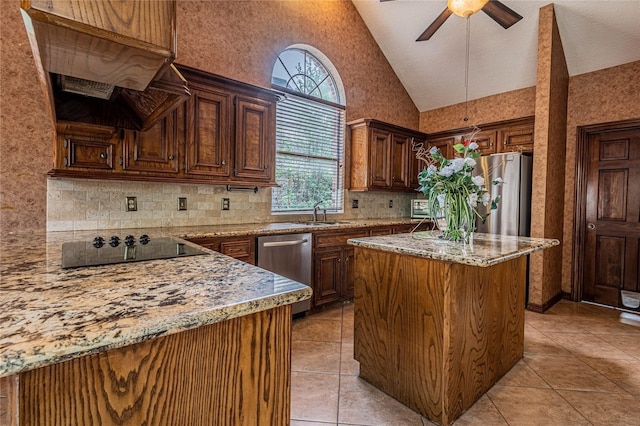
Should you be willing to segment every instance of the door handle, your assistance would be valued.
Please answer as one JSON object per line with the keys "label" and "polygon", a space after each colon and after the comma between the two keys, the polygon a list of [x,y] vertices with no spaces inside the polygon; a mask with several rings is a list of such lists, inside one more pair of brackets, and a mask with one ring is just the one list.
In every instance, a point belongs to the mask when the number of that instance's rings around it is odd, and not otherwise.
{"label": "door handle", "polygon": [[587,225],[587,229],[590,230],[594,230],[596,229],[596,225],[593,223],[588,223]]}
{"label": "door handle", "polygon": [[294,240],[275,242],[267,242],[263,243],[264,248],[265,247],[278,247],[287,246],[300,245],[305,243],[309,241],[306,239],[302,239],[300,240]]}

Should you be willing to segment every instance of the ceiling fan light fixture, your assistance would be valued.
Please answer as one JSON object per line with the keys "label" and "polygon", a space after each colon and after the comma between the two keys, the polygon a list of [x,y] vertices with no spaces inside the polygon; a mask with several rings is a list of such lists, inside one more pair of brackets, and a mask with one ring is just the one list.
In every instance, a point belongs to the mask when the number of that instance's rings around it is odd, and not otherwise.
{"label": "ceiling fan light fixture", "polygon": [[467,17],[479,11],[487,4],[489,0],[448,0],[447,7],[456,15],[462,17]]}

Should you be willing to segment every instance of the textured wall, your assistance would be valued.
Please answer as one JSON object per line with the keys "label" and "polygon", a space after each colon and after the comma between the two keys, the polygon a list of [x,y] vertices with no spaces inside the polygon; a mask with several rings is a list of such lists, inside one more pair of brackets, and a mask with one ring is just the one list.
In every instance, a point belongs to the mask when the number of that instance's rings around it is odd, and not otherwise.
{"label": "textured wall", "polygon": [[270,87],[271,71],[279,53],[289,46],[295,44],[306,44],[315,47],[328,57],[336,68],[346,89],[347,121],[363,118],[374,118],[402,126],[416,129],[418,125],[418,111],[368,30],[351,1],[346,0],[318,1],[188,1],[178,0],[178,62],[193,67],[261,86]]}
{"label": "textured wall", "polygon": [[[569,77],[564,52],[557,25],[553,4],[540,8],[539,23],[535,126],[532,202],[532,236],[562,239],[564,194],[564,183],[566,132],[566,115]],[[543,309],[561,293],[561,273],[562,269],[561,246],[531,255],[530,261],[529,306],[535,309]]]}
{"label": "textured wall", "polygon": [[[577,127],[640,118],[640,60],[631,63],[572,77],[569,82],[569,94],[567,124],[567,139],[566,150],[564,212],[564,242],[574,242],[575,177],[577,162],[576,155]],[[563,251],[562,290],[567,293],[571,292],[572,287],[573,259],[573,245],[564,243]]]}
{"label": "textured wall", "polygon": [[535,107],[536,87],[529,87],[474,100],[468,102],[468,122],[463,121],[465,114],[465,104],[461,103],[437,109],[421,112],[419,130],[426,133],[431,133],[462,128],[472,125],[479,125],[531,116],[535,114]]}
{"label": "textured wall", "polygon": [[46,195],[46,174],[51,168],[52,163],[53,125],[46,111],[44,97],[17,1],[2,1],[0,9],[0,215],[0,232],[3,234],[22,231],[28,232],[45,229]]}

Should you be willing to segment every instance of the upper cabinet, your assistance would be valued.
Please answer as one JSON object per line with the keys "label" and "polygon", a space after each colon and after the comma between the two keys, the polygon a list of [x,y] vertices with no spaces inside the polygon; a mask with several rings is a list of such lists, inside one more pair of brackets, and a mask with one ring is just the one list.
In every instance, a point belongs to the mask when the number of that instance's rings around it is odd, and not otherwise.
{"label": "upper cabinet", "polygon": [[177,37],[176,28],[176,0],[104,0],[99,2],[87,0],[22,0],[21,5],[23,18],[41,78],[47,85],[47,94],[55,120],[146,130],[188,98],[189,92],[186,82],[172,64],[176,54]]}
{"label": "upper cabinet", "polygon": [[413,147],[424,142],[427,135],[417,131],[370,119],[361,119],[348,123],[351,130],[351,185],[350,189],[359,191],[374,190],[414,191],[418,187],[417,180],[412,174],[417,174],[420,169]]}
{"label": "upper cabinet", "polygon": [[[479,146],[478,150],[484,155],[513,151],[529,153],[533,152],[534,138],[534,117],[528,117],[522,119],[512,120],[496,123],[487,124],[479,126],[481,131],[477,133],[474,140]],[[455,130],[430,134],[427,140],[427,147],[437,146],[446,158],[452,158],[455,154],[453,146],[463,138],[471,133],[472,129],[459,129]]]}
{"label": "upper cabinet", "polygon": [[187,102],[157,122],[148,131],[120,130],[110,127],[59,121],[55,165],[50,175],[108,179],[149,180],[217,184],[247,184],[253,186],[275,186],[275,108],[280,96],[278,92],[242,83],[189,68],[179,66],[180,71],[191,81],[192,96]]}

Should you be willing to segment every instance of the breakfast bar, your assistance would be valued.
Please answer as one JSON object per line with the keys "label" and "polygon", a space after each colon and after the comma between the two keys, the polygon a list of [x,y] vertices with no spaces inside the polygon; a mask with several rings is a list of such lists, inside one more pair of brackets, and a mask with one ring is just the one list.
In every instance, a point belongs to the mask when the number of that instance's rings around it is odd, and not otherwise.
{"label": "breakfast bar", "polygon": [[525,292],[528,254],[558,245],[559,240],[480,234],[475,234],[468,243],[442,240],[436,230],[386,236],[350,239],[349,243],[355,247],[354,356],[360,364],[360,377],[431,420],[443,425],[450,425],[518,362],[523,357]]}

